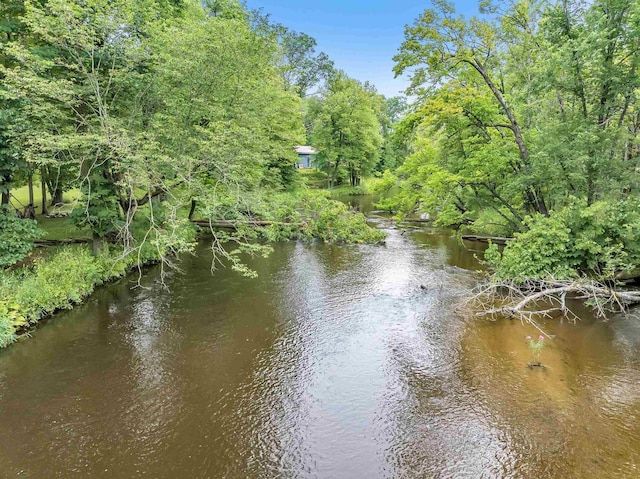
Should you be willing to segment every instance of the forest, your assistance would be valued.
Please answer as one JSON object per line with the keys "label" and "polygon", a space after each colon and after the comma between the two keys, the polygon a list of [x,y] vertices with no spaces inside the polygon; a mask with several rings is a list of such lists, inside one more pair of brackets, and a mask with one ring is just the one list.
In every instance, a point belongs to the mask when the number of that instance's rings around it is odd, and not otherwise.
{"label": "forest", "polygon": [[[379,242],[385,235],[325,192],[309,189],[297,169],[295,147],[310,142],[318,147],[322,185],[359,184],[360,178],[395,160],[382,152],[392,122],[387,113],[403,105],[398,99],[389,102],[369,84],[356,81],[334,67],[327,55],[316,51],[315,39],[270,21],[268,16],[232,0],[199,3],[179,0],[120,1],[18,0],[0,5],[0,101],[0,190],[3,198],[0,219],[0,267],[5,268],[0,286],[0,314],[5,320],[1,343],[12,340],[14,331],[55,310],[72,306],[101,282],[152,262],[173,269],[178,255],[192,252],[201,234],[208,233],[214,257],[212,268],[222,264],[252,277],[242,258],[270,253],[269,241],[286,238],[317,238],[330,242]],[[91,252],[75,244],[56,255],[33,250],[35,240],[47,243],[85,243],[92,242]],[[230,228],[217,229],[221,222]]]}
{"label": "forest", "polygon": [[[91,292],[95,285],[149,263],[175,269],[179,255],[191,253],[204,233],[211,241],[213,268],[223,264],[252,277],[243,258],[269,254],[271,240],[316,238],[329,242],[377,243],[385,234],[333,197],[337,191],[378,194],[378,207],[399,219],[427,213],[437,226],[508,240],[505,248],[492,243],[484,256],[491,277],[491,295],[506,284],[518,293],[545,290],[599,297],[616,304],[621,301],[610,292],[621,281],[635,278],[640,270],[639,102],[640,6],[632,0],[481,2],[478,16],[460,16],[450,2],[438,0],[408,27],[395,58],[395,74],[411,80],[405,96],[386,98],[370,83],[352,79],[335,65],[310,36],[271,21],[269,15],[236,1],[126,0],[14,0],[0,5],[0,190],[2,197],[0,244],[0,313],[5,319],[1,343],[13,340],[15,331],[60,308],[70,307]],[[317,149],[313,172],[296,169],[295,146],[307,144]],[[74,244],[56,254],[33,249],[39,243],[91,243],[91,251]],[[79,277],[54,266],[70,258],[84,264],[71,268]],[[44,298],[49,283],[68,283],[65,292],[55,288]]]}
{"label": "forest", "polygon": [[412,82],[408,93],[416,98],[411,111],[396,128],[401,142],[409,142],[410,155],[398,170],[385,172],[380,190],[388,192],[380,205],[405,215],[416,210],[436,214],[439,225],[454,226],[476,233],[504,237],[516,236],[501,254],[494,244],[486,257],[502,279],[572,279],[583,275],[608,281],[640,267],[639,164],[640,94],[640,4],[631,0],[605,0],[586,3],[564,0],[556,2],[481,2],[481,15],[471,18],[457,15],[451,3],[438,1],[405,30],[406,38],[395,58],[397,74],[409,73]]}

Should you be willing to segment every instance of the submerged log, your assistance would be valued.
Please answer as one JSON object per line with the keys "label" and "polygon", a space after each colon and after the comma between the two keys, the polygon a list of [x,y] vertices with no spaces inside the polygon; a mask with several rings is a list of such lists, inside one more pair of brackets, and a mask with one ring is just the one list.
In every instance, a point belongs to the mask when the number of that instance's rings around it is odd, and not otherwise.
{"label": "submerged log", "polygon": [[58,246],[76,244],[86,244],[92,242],[92,240],[87,238],[82,238],[78,239],[73,239],[55,240],[51,239],[35,240],[34,242],[34,246],[39,247]]}
{"label": "submerged log", "polygon": [[469,235],[462,235],[462,239],[464,240],[481,242],[488,243],[490,242],[495,244],[504,245],[513,238],[505,237],[491,237],[487,236]]}
{"label": "submerged log", "polygon": [[307,223],[292,223],[256,220],[245,221],[229,220],[192,220],[192,223],[204,228],[227,229],[236,229],[241,226],[258,227],[264,227],[273,225],[285,227],[294,227],[303,228]]}
{"label": "submerged log", "polygon": [[403,223],[429,223],[433,222],[433,219],[429,218],[406,218],[401,221]]}

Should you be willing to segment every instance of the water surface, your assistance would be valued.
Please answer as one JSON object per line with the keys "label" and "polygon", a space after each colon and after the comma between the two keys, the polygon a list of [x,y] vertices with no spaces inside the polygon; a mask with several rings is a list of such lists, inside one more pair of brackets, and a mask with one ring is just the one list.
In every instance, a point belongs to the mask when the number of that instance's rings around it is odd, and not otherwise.
{"label": "water surface", "polygon": [[329,246],[318,243],[278,243],[269,259],[250,260],[260,277],[247,280],[226,269],[210,274],[210,260],[204,247],[161,286],[157,269],[144,274],[141,288],[133,288],[130,278],[100,289],[87,303],[46,323],[27,339],[0,353],[0,477],[214,478],[639,477],[640,460],[640,322],[616,317],[605,323],[587,317],[576,326],[553,320],[544,326],[556,337],[541,356],[548,369],[527,369],[530,357],[523,337],[536,331],[515,321],[476,321],[456,312],[455,306],[476,282],[479,267],[472,244],[460,245],[452,233],[422,228],[400,229],[381,217],[375,222],[390,233],[386,246]]}

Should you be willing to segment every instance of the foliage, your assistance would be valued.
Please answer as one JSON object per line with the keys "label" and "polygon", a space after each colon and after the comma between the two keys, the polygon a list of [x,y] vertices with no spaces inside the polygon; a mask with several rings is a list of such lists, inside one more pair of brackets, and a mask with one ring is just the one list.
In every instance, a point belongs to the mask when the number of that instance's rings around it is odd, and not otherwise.
{"label": "foliage", "polygon": [[330,199],[327,192],[310,191],[306,192],[302,191],[295,194],[284,194],[271,198],[264,216],[275,222],[284,224],[275,224],[267,228],[264,234],[269,240],[292,239],[300,239],[309,240],[317,238],[329,243],[377,243],[383,240],[385,236],[384,232],[367,225],[365,215],[350,210],[344,203]]}
{"label": "foliage", "polygon": [[[163,242],[165,235],[158,235],[156,240],[147,242],[137,256],[129,254],[121,247],[105,247],[96,257],[85,247],[64,247],[49,255],[37,258],[32,268],[24,267],[15,271],[0,273],[0,348],[14,341],[17,333],[29,327],[58,310],[71,308],[82,301],[93,292],[96,286],[124,275],[143,264],[158,262],[166,252],[167,244]],[[191,224],[180,232],[176,232],[183,242],[193,245],[195,230]],[[170,241],[171,248],[175,248],[176,241]]]}
{"label": "foliage", "polygon": [[620,273],[630,271],[640,267],[640,214],[637,201],[624,200],[616,203],[597,202],[587,207],[584,201],[575,200],[572,204],[547,217],[539,215],[526,220],[527,230],[516,235],[514,240],[510,241],[501,255],[494,244],[486,253],[486,258],[496,271],[499,278],[513,278],[523,281],[530,279],[572,279],[583,273],[600,280],[612,280]]}
{"label": "foliage", "polygon": [[[178,214],[191,203],[212,217],[222,219],[244,209],[244,199],[259,190],[278,191],[297,187],[294,146],[305,141],[300,99],[293,86],[286,84],[279,58],[289,55],[291,74],[310,87],[315,79],[300,80],[305,63],[313,57],[313,38],[283,30],[248,12],[242,4],[234,0],[196,3],[167,0],[140,2],[96,0],[88,4],[65,0],[53,0],[46,2],[26,1],[23,9],[12,10],[21,34],[2,37],[2,99],[19,113],[0,118],[0,156],[1,189],[6,193],[19,173],[38,166],[53,196],[60,197],[60,187],[79,188],[82,196],[72,215],[78,228],[90,230],[98,246],[107,240],[123,246],[127,255],[140,256],[147,245],[169,254],[190,249],[175,233],[186,219]],[[322,68],[330,66],[327,58],[314,57]],[[225,256],[221,243],[216,243],[216,251]]]}
{"label": "foliage", "polygon": [[380,156],[375,169],[379,174],[387,170],[393,170],[400,166],[403,162],[408,153],[407,148],[407,143],[400,132],[396,131],[397,127],[407,111],[408,107],[406,98],[401,96],[398,96],[384,99],[384,107],[380,113],[379,121],[381,126],[382,142]]}
{"label": "foliage", "polygon": [[[453,5],[445,0],[437,0],[405,30],[405,40],[395,58],[397,74],[409,73],[411,82],[408,92],[417,100],[393,132],[405,140],[410,154],[402,166],[392,172],[398,180],[384,191],[379,205],[402,216],[412,212],[431,212],[440,224],[466,228],[477,233],[508,235],[520,233],[507,249],[499,272],[504,275],[541,277],[549,274],[564,277],[586,274],[604,278],[635,265],[635,244],[625,236],[625,228],[635,231],[635,220],[627,205],[635,202],[640,194],[638,176],[640,156],[640,116],[638,103],[640,52],[636,46],[640,31],[640,10],[633,0],[581,2],[572,0],[553,2],[481,2],[480,16],[468,17],[457,14]],[[599,219],[604,210],[611,219]]]}
{"label": "foliage", "polygon": [[58,310],[71,308],[93,292],[95,286],[116,277],[121,276],[131,269],[137,262],[135,258],[122,258],[122,251],[104,251],[96,258],[86,248],[68,247],[60,250],[49,258],[38,258],[32,270],[26,268],[10,273],[0,273],[0,348],[15,340],[16,333]]}
{"label": "foliage", "polygon": [[4,268],[12,265],[21,260],[30,252],[33,247],[33,240],[38,238],[41,234],[36,222],[32,220],[19,218],[14,210],[8,205],[0,206],[0,230],[2,233],[0,236],[0,268]]}
{"label": "foliage", "polygon": [[526,339],[529,350],[531,351],[533,362],[539,363],[541,351],[545,348],[544,336],[539,335],[536,342],[531,336],[527,336]]}
{"label": "foliage", "polygon": [[316,40],[305,33],[297,33],[281,25],[275,25],[271,27],[277,37],[281,54],[278,64],[285,87],[289,90],[294,90],[301,98],[314,93],[310,90],[333,75],[334,68],[333,63],[324,52],[315,54]]}
{"label": "foliage", "polygon": [[382,142],[380,122],[379,118],[383,107],[383,100],[372,88],[346,76],[341,71],[329,80],[324,98],[310,103],[307,116],[312,125],[311,142],[319,151],[316,161],[321,169],[329,175],[329,187],[335,186],[346,176],[352,186],[358,185],[362,177],[372,172],[379,157]]}

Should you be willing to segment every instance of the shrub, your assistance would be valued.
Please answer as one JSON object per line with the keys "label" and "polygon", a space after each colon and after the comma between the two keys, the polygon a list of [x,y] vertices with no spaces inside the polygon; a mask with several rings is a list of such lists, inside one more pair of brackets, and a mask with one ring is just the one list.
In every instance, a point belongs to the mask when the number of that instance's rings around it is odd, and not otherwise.
{"label": "shrub", "polygon": [[39,237],[43,233],[38,229],[36,221],[27,219],[22,219],[18,217],[10,206],[5,205],[0,208],[0,268],[11,266],[21,260],[30,252],[33,247],[33,240]]}
{"label": "shrub", "polygon": [[79,247],[67,247],[60,250],[48,258],[39,258],[32,269],[27,268],[0,276],[0,347],[4,347],[15,339],[16,331],[32,324],[60,309],[69,309],[92,293],[96,286],[110,279],[124,275],[138,260],[134,257],[123,258],[119,251],[110,252],[107,248],[97,257],[93,257],[87,249]]}
{"label": "shrub", "polygon": [[615,203],[597,202],[588,207],[584,201],[574,200],[570,205],[548,217],[538,215],[525,219],[526,231],[515,235],[501,254],[493,244],[486,253],[485,257],[502,279],[514,279],[522,281],[528,279],[570,279],[585,275],[601,280],[613,279],[618,273],[635,269],[640,267],[640,210],[637,202],[624,200]]}
{"label": "shrub", "polygon": [[265,229],[264,233],[268,240],[291,239],[308,239],[317,238],[330,243],[376,243],[382,241],[385,236],[384,232],[368,225],[363,214],[351,210],[344,203],[329,199],[326,192],[312,192],[308,191],[295,194],[286,194],[275,196],[265,208],[263,216],[267,219],[280,223],[289,223],[287,226],[277,224]]}

